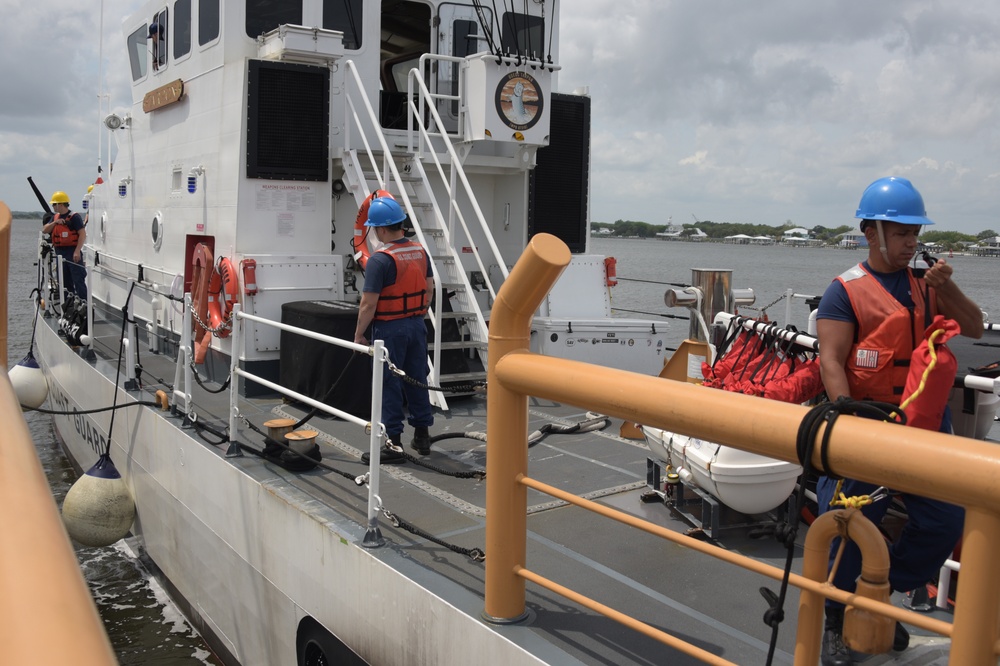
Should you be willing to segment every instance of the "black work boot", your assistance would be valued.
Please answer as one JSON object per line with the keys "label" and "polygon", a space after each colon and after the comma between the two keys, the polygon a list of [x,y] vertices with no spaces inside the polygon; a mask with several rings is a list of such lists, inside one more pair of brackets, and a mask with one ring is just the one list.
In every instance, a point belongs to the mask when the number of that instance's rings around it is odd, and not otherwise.
{"label": "black work boot", "polygon": [[[387,446],[390,444],[402,448],[401,436],[397,435],[395,436],[389,436],[386,443],[388,445],[382,449],[380,453],[380,464],[394,464],[405,463],[406,459],[402,452],[398,452]],[[364,452],[361,456],[362,463],[366,465],[370,465],[370,452]]]}
{"label": "black work boot", "polygon": [[910,637],[906,628],[901,623],[897,622],[895,626],[894,641],[893,639],[892,650],[898,652],[908,649]]}
{"label": "black work boot", "polygon": [[850,652],[844,643],[842,635],[843,625],[843,608],[827,608],[825,626],[821,651],[821,665],[826,666],[851,666],[855,663],[851,656]]}
{"label": "black work boot", "polygon": [[425,456],[430,454],[430,439],[427,427],[421,426],[416,426],[414,429],[414,436],[411,445],[419,454]]}

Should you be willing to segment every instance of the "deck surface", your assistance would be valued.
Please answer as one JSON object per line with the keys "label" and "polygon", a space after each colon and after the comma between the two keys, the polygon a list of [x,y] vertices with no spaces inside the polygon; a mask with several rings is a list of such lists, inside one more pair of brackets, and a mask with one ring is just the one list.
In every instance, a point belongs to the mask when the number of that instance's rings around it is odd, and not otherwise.
{"label": "deck surface", "polygon": [[[770,632],[761,619],[768,606],[758,590],[762,585],[777,591],[778,582],[700,554],[687,547],[662,540],[529,490],[527,568],[721,657],[742,664],[765,664]],[[785,562],[785,549],[769,536],[753,536],[768,524],[768,517],[723,516],[722,527],[709,539],[665,502],[650,500],[647,484],[647,449],[643,443],[618,437],[620,421],[614,418],[604,430],[573,434],[548,434],[529,448],[529,474],[534,478],[683,534],[690,535],[781,568]],[[431,455],[420,457],[408,445],[413,429],[403,434],[409,459],[403,464],[381,466],[380,495],[385,509],[437,539],[464,549],[485,548],[485,481],[446,474],[485,469],[486,443],[454,434],[486,431],[485,397],[451,398],[448,412],[436,412]],[[528,618],[518,625],[541,638],[537,645],[588,664],[693,664],[701,662],[530,583],[527,589]],[[294,488],[361,526],[366,525],[367,489],[328,467],[354,477],[368,472],[359,455],[368,448],[368,435],[350,422],[320,415],[308,421],[308,428],[318,431],[324,467],[296,474],[251,455],[230,459],[234,465],[267,465],[273,467],[276,484]],[[381,518],[379,523],[385,551],[397,554],[405,574],[417,578],[432,592],[444,595],[457,588],[470,593],[455,603],[477,617],[482,611],[485,565]],[[911,648],[902,653],[871,657],[866,664],[934,664],[947,662],[948,642],[911,628]],[[240,399],[240,413],[258,426],[275,417],[301,418],[309,407],[274,398]],[[549,424],[571,425],[587,418],[586,409],[530,398],[529,426],[533,429]],[[148,399],[174,377],[174,362],[165,355],[143,354],[141,399]],[[199,420],[218,430],[227,429],[228,393],[212,394],[196,386],[194,391]],[[779,634],[774,663],[792,663],[798,591],[791,586],[785,606],[787,618]],[[114,372],[106,359],[117,357],[119,328],[98,323],[94,346],[104,373]],[[260,450],[264,440],[252,430],[242,429],[238,441]],[[801,525],[792,568],[799,572],[805,528]],[[511,632],[511,639],[525,644],[524,631]],[[937,610],[934,615],[950,621],[950,614]],[[203,444],[223,452],[227,445]],[[750,521],[754,526],[728,527]]]}

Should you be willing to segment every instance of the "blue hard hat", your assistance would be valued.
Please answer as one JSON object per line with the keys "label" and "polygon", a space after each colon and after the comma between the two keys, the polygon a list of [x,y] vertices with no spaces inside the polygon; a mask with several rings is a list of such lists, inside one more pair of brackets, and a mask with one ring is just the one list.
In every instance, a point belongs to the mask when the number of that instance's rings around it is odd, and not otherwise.
{"label": "blue hard hat", "polygon": [[406,219],[406,214],[396,201],[387,197],[373,199],[368,210],[368,216],[365,226],[376,227],[388,226],[401,223]]}
{"label": "blue hard hat", "polygon": [[927,218],[924,202],[921,195],[908,179],[897,177],[885,177],[877,180],[867,187],[861,198],[855,218],[865,220],[881,220],[910,225],[931,225],[935,223]]}

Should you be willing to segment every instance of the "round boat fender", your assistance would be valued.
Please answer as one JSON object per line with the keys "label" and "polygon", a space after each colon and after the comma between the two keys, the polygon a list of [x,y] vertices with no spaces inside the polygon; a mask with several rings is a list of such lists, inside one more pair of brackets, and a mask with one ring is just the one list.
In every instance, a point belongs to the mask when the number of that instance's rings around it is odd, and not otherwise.
{"label": "round boat fender", "polygon": [[41,406],[47,398],[48,389],[46,378],[30,349],[28,354],[16,365],[8,371],[8,376],[22,409],[35,409]]}
{"label": "round boat fender", "polygon": [[195,246],[192,256],[191,288],[193,317],[194,349],[194,360],[197,365],[203,363],[211,339],[208,333],[208,328],[204,325],[208,320],[209,283],[213,272],[213,257],[211,249],[204,243],[199,243]]}
{"label": "round boat fender", "polygon": [[365,226],[368,217],[368,213],[371,202],[376,199],[386,197],[390,199],[395,199],[388,191],[382,190],[376,190],[363,201],[358,211],[354,227],[354,237],[352,240],[352,246],[354,250],[354,260],[364,269],[371,254],[371,249],[367,240],[367,236],[369,228]]}
{"label": "round boat fender", "polygon": [[127,486],[108,454],[100,455],[97,462],[71,486],[65,497],[62,508],[63,521],[69,536],[79,543],[91,547],[108,546],[125,537],[129,532],[135,516],[135,505]]}
{"label": "round boat fender", "polygon": [[207,308],[210,326],[214,334],[221,339],[229,336],[229,320],[234,304],[239,302],[239,289],[237,273],[233,262],[228,258],[220,257],[215,269],[211,275],[208,288],[208,297]]}

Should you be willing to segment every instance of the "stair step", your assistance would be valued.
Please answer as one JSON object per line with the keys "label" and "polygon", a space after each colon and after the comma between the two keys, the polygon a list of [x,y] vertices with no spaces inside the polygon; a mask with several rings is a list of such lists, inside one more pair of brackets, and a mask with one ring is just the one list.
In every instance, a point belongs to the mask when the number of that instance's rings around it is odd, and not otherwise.
{"label": "stair step", "polygon": [[453,311],[449,312],[441,312],[441,319],[454,319],[473,318],[475,317],[475,313],[471,311]]}

